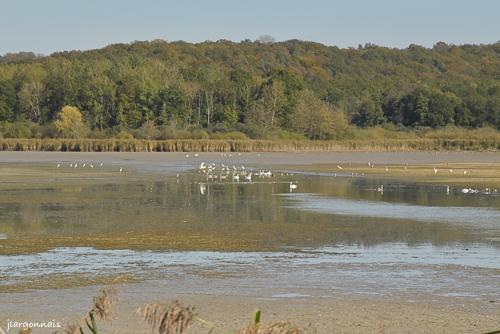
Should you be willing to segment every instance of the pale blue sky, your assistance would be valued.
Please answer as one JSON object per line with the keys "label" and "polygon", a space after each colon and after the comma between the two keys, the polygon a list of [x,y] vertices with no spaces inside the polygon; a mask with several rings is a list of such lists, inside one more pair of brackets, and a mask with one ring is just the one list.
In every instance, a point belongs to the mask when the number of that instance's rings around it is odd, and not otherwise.
{"label": "pale blue sky", "polygon": [[72,0],[0,0],[0,55],[7,52],[30,51],[46,54],[56,51],[65,50],[98,48],[113,43],[162,38],[169,41],[182,40],[193,42],[223,39],[238,41],[248,38],[253,40],[264,34],[272,35],[278,40],[297,38],[345,47],[371,42],[380,45],[395,47],[405,47],[412,43],[429,46],[438,41],[458,44],[469,43],[491,43],[500,40],[500,0],[329,0],[249,0],[245,1],[227,0]]}

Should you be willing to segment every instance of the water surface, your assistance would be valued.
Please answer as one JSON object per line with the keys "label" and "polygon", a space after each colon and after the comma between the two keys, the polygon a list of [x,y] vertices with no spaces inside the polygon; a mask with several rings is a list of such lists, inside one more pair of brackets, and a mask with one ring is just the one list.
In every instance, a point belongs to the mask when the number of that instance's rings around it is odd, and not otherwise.
{"label": "water surface", "polygon": [[[280,298],[302,295],[297,289],[310,285],[329,290],[327,281],[336,286],[337,290],[368,293],[389,293],[435,289],[437,294],[471,295],[477,297],[494,295],[499,290],[500,250],[500,197],[496,194],[465,194],[453,187],[448,194],[444,187],[370,178],[364,176],[303,174],[275,170],[272,178],[253,177],[252,182],[213,181],[195,171],[178,171],[180,176],[130,171],[118,174],[116,166],[75,171],[65,166],[61,170],[49,165],[31,166],[29,174],[21,164],[14,174],[0,178],[0,275],[3,285],[15,285],[40,277],[75,274],[89,277],[106,274],[130,274],[142,279],[164,279],[172,275],[194,275],[219,274],[234,282],[251,274],[263,282],[278,274],[290,290],[270,293]],[[290,192],[289,181],[298,184],[296,191]],[[39,170],[42,177],[33,176],[32,170]],[[384,184],[384,193],[376,189]]]}

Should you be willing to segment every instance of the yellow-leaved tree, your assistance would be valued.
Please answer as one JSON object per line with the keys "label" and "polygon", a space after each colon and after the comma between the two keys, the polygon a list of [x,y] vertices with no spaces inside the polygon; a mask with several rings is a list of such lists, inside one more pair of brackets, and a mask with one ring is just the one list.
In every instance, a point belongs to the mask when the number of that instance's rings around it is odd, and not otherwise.
{"label": "yellow-leaved tree", "polygon": [[57,119],[54,123],[56,129],[61,137],[70,138],[79,138],[84,137],[86,129],[83,120],[82,114],[78,108],[73,106],[64,106],[58,114]]}

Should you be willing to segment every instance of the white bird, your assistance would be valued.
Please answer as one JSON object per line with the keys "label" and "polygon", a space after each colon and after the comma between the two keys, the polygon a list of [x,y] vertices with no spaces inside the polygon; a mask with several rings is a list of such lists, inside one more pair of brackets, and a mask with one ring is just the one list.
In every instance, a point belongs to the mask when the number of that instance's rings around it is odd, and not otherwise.
{"label": "white bird", "polygon": [[199,154],[197,153],[194,154],[195,157],[199,157]]}
{"label": "white bird", "polygon": [[343,170],[343,167],[339,165],[337,165],[337,167],[339,170]]}
{"label": "white bird", "polygon": [[100,164],[100,167],[104,166],[103,165],[102,161]]}
{"label": "white bird", "polygon": [[60,164],[58,162],[57,167],[58,168],[60,168]]}
{"label": "white bird", "polygon": [[235,174],[235,176],[234,174],[232,178],[233,180],[234,181],[239,182],[240,177],[239,174]]}
{"label": "white bird", "polygon": [[297,184],[295,184],[290,181],[289,184],[289,188],[290,192],[291,192],[296,189],[297,189]]}
{"label": "white bird", "polygon": [[186,154],[186,158],[189,158],[191,156],[188,154]]}
{"label": "white bird", "polygon": [[82,166],[84,169],[86,167],[86,163],[85,162]]}
{"label": "white bird", "polygon": [[76,164],[75,163],[74,168],[77,168],[78,166],[78,164]]}
{"label": "white bird", "polygon": [[460,191],[465,194],[469,193],[470,190],[466,188],[464,188]]}
{"label": "white bird", "polygon": [[122,173],[123,169],[124,168],[120,167],[119,172]]}
{"label": "white bird", "polygon": [[249,174],[245,176],[245,179],[250,182],[252,181],[252,172],[249,173]]}
{"label": "white bird", "polygon": [[206,167],[204,162],[201,162],[199,169],[201,170],[205,170]]}
{"label": "white bird", "polygon": [[445,185],[446,193],[448,196],[450,193],[450,187],[447,185]]}
{"label": "white bird", "polygon": [[206,184],[202,183],[199,183],[199,190],[201,195],[205,195],[207,187],[206,188]]}
{"label": "white bird", "polygon": [[384,192],[384,186],[382,185],[377,188],[377,192],[381,193],[382,195]]}
{"label": "white bird", "polygon": [[450,169],[448,170],[450,174],[453,174],[453,169]]}
{"label": "white bird", "polygon": [[90,164],[90,166],[93,170],[94,167],[93,164]]}
{"label": "white bird", "polygon": [[385,171],[388,172],[389,170],[388,166],[387,168],[386,166]]}
{"label": "white bird", "polygon": [[434,175],[435,174],[437,174],[439,170],[437,168],[433,168]]}
{"label": "white bird", "polygon": [[73,167],[73,163],[70,163],[70,167],[72,168]]}
{"label": "white bird", "polygon": [[467,175],[467,170],[464,170],[463,175]]}

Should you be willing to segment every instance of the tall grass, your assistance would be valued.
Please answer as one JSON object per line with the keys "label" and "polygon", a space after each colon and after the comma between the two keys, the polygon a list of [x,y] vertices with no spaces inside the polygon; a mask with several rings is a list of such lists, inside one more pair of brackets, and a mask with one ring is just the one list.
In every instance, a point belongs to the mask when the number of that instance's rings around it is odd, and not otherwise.
{"label": "tall grass", "polygon": [[306,152],[361,151],[409,151],[432,150],[481,151],[489,150],[496,151],[500,149],[500,139],[492,138],[443,138],[439,136],[428,138],[398,139],[365,139],[329,141],[291,140],[250,140],[228,139],[221,140],[205,139],[142,140],[136,139],[0,139],[0,151],[40,151],[103,152]]}

